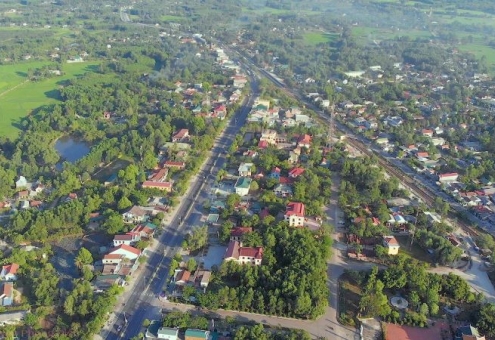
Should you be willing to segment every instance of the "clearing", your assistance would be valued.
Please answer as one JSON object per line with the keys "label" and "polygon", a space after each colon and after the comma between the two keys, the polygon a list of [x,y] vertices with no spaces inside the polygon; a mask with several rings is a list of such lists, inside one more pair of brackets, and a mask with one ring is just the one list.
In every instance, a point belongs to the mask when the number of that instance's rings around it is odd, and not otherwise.
{"label": "clearing", "polygon": [[316,45],[322,43],[327,43],[334,40],[338,37],[338,34],[334,33],[311,32],[310,32],[308,32],[303,34],[303,38],[305,42],[311,45]]}

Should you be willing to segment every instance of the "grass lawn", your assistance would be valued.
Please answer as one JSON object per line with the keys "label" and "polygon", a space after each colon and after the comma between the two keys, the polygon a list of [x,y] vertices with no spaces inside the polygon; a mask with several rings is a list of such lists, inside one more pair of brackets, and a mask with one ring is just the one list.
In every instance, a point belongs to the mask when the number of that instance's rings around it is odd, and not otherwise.
{"label": "grass lawn", "polygon": [[330,42],[338,37],[338,34],[332,33],[311,32],[307,32],[309,33],[304,33],[303,36],[305,42],[311,45],[317,45],[317,44]]}
{"label": "grass lawn", "polygon": [[343,274],[339,280],[338,307],[338,314],[339,321],[345,324],[350,325],[354,325],[355,321],[354,321],[358,313],[359,309],[359,303],[361,296],[361,289],[347,274]]}
{"label": "grass lawn", "polygon": [[410,247],[410,236],[395,236],[400,245],[400,253],[406,254],[406,255],[419,261],[424,262],[431,264],[432,260],[429,254],[420,247],[417,243],[413,242],[412,247]]}
{"label": "grass lawn", "polygon": [[[26,82],[14,89],[7,92],[3,91],[4,94],[0,96],[0,135],[11,138],[16,138],[19,132],[21,119],[32,112],[32,110],[44,105],[54,103],[60,100],[58,88],[64,81],[82,75],[87,72],[92,72],[98,67],[97,63],[82,63],[64,64],[63,67],[64,76],[50,78],[39,82]],[[30,68],[34,68],[51,63],[47,62],[41,63],[36,62],[31,63],[12,65],[8,65],[0,67],[0,79],[5,79],[2,75],[11,75],[12,80],[0,82],[0,89],[3,85],[4,89],[12,88],[16,83],[19,84],[26,80],[27,74],[24,73]]]}

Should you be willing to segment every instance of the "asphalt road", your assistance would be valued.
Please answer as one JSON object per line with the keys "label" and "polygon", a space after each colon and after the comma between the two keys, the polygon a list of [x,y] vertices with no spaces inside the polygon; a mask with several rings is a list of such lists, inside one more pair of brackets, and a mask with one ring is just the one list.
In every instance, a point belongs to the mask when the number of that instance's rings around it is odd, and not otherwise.
{"label": "asphalt road", "polygon": [[[231,117],[229,122],[223,133],[217,139],[209,157],[201,169],[188,192],[183,198],[178,208],[158,240],[159,244],[151,254],[131,294],[117,315],[117,319],[106,334],[99,334],[103,338],[108,340],[121,339],[128,339],[138,334],[141,330],[143,322],[147,315],[147,311],[161,292],[168,277],[169,266],[172,258],[179,248],[186,233],[192,229],[197,221],[197,214],[193,213],[202,210],[202,201],[208,194],[208,183],[214,181],[217,171],[221,169],[225,162],[224,150],[228,148],[244,123],[251,108],[258,91],[256,80],[254,77],[251,81],[251,93],[248,97],[239,111]],[[120,325],[122,329],[118,331]]]}

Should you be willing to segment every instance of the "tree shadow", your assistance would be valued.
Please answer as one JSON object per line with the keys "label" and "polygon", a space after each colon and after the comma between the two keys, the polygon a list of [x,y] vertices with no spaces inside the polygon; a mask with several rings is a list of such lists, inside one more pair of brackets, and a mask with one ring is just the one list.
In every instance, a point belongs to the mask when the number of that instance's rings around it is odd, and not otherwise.
{"label": "tree shadow", "polygon": [[16,70],[16,74],[19,76],[27,78],[28,76],[27,72],[17,71]]}
{"label": "tree shadow", "polygon": [[46,97],[52,99],[61,100],[61,98],[60,91],[58,89],[55,89],[44,92],[44,93]]}
{"label": "tree shadow", "polygon": [[88,65],[82,70],[85,72],[98,72],[99,70],[99,65]]}

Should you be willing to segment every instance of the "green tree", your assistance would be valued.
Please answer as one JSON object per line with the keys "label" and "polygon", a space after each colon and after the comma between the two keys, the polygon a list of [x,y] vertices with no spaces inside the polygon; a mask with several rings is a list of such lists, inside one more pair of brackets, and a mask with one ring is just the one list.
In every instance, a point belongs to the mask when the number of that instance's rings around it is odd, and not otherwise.
{"label": "green tree", "polygon": [[143,156],[143,160],[142,163],[144,168],[147,169],[154,169],[157,165],[157,158],[153,150],[146,150]]}
{"label": "green tree", "polygon": [[187,245],[187,248],[192,251],[198,250],[202,248],[207,244],[208,238],[208,227],[206,226],[201,226],[203,227],[196,228],[192,233],[187,235],[185,240]]}
{"label": "green tree", "polygon": [[186,266],[188,271],[193,272],[195,271],[197,267],[197,263],[195,259],[192,256],[188,261]]}
{"label": "green tree", "polygon": [[77,267],[81,269],[84,265],[89,265],[93,263],[93,259],[92,255],[90,251],[83,247],[79,250],[78,254],[75,259],[75,263]]}
{"label": "green tree", "polygon": [[479,329],[481,333],[488,337],[495,337],[495,304],[491,303],[487,303],[482,305],[477,315],[476,320],[477,320],[476,325]]}
{"label": "green tree", "polygon": [[132,206],[132,203],[127,197],[123,196],[118,202],[117,207],[119,210],[123,210],[127,209]]}

